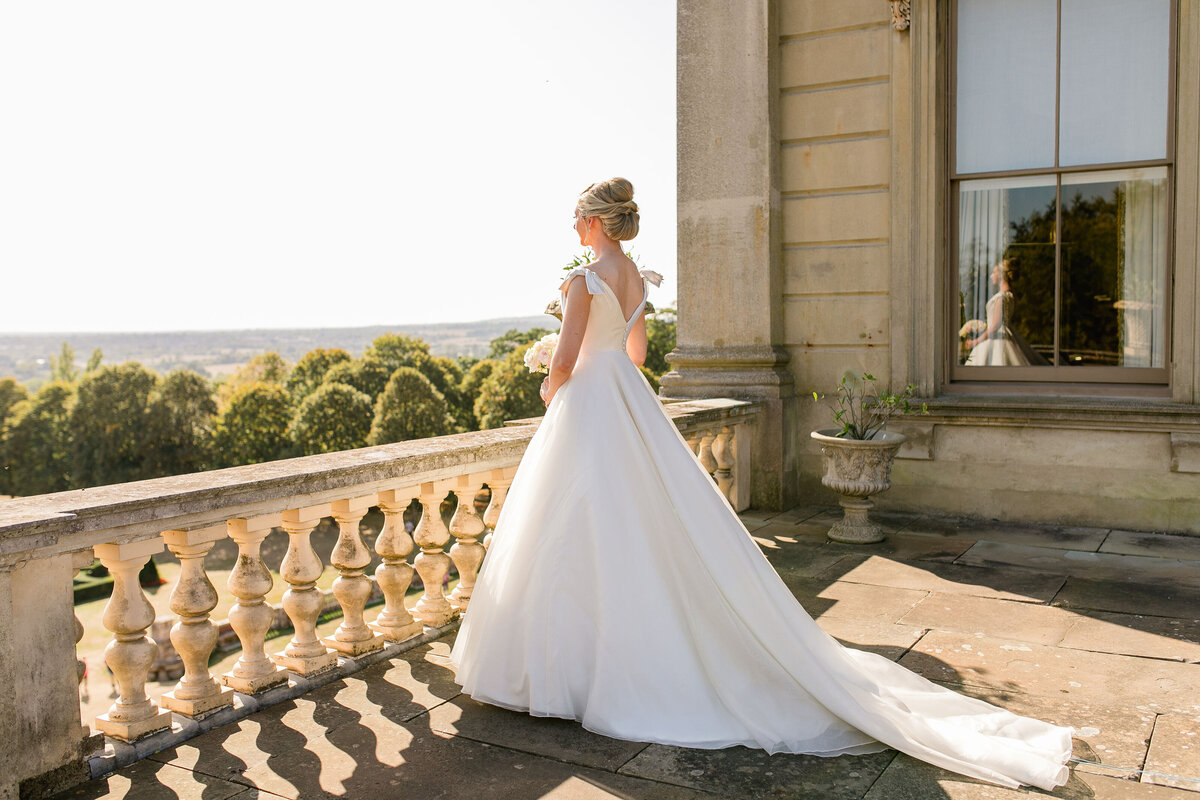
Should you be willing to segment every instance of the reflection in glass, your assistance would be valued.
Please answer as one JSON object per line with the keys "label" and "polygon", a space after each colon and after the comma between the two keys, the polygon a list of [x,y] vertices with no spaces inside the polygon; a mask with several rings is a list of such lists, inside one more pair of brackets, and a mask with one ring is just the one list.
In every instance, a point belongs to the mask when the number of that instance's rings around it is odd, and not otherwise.
{"label": "reflection in glass", "polygon": [[1062,310],[1059,363],[1066,365],[1113,365],[1143,367],[1165,367],[1165,309],[1167,221],[1166,168],[1064,175],[1062,181]]}
{"label": "reflection in glass", "polygon": [[1051,176],[962,181],[959,194],[958,280],[959,294],[959,363],[968,366],[1047,366],[1054,353],[1055,279],[1055,178]]}

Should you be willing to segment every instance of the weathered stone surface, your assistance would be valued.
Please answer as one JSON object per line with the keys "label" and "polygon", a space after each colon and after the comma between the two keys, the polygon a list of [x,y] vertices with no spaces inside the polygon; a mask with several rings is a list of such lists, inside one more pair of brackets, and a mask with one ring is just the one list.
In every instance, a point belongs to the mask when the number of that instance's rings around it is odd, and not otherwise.
{"label": "weathered stone surface", "polygon": [[776,526],[770,525],[753,532],[754,539],[773,567],[780,573],[798,577],[813,577],[827,570],[846,557],[845,553],[828,548],[823,540],[798,539],[784,536],[771,536],[767,530],[776,530]]}
{"label": "weathered stone surface", "polygon": [[[791,244],[886,239],[888,235],[888,192],[879,190],[859,193],[788,197],[782,204],[784,242]],[[880,317],[870,316],[879,313],[885,321],[888,307],[886,297],[861,297],[848,295],[836,304],[825,298],[826,307],[808,306],[788,309],[786,323],[804,324],[802,329],[789,325],[788,330],[797,335],[788,335],[784,340],[793,343],[805,340],[796,336],[806,332],[808,336],[819,335],[822,343],[839,342],[858,344],[864,343],[849,332],[853,324],[862,325],[858,330],[869,331],[876,327]],[[806,321],[793,319],[797,312],[816,314],[817,318]],[[877,334],[874,342],[886,342],[886,334]]]}
{"label": "weathered stone surface", "polygon": [[57,795],[55,800],[77,799],[82,800],[156,800],[168,797],[180,800],[226,800],[247,791],[245,785],[158,761],[142,760],[104,779],[96,780]]}
{"label": "weathered stone surface", "polygon": [[621,774],[632,775],[696,789],[724,798],[817,798],[824,800],[859,799],[896,754],[892,750],[869,755],[828,758],[782,754],[771,755],[739,746],[718,750],[694,750],[655,744],[648,747],[620,770]]}
{"label": "weathered stone surface", "polygon": [[[780,149],[783,180],[789,191],[817,191],[843,188],[887,185],[890,179],[890,148],[887,138],[869,138],[844,141],[834,141],[789,145]],[[858,291],[887,290],[887,251],[885,247],[873,246],[869,248],[813,248],[817,251],[791,251],[784,254],[784,266],[787,279],[786,290],[830,293],[844,291],[847,285],[854,285]]]}
{"label": "weathered stone surface", "polygon": [[1167,714],[1159,716],[1155,722],[1142,778],[1143,783],[1200,791],[1200,719],[1196,715],[1188,716]]}
{"label": "weathered stone surface", "polygon": [[783,140],[801,140],[819,138],[834,138],[850,134],[885,133],[891,124],[888,110],[889,86],[885,83],[878,83],[811,92],[787,93],[780,97],[781,126],[780,133]]}
{"label": "weathered stone surface", "polygon": [[[1180,585],[1181,581],[1159,576],[1143,576],[1142,572],[1129,573],[1129,577],[1146,581],[1140,582],[1126,581],[1116,577],[1098,579],[1070,576],[1052,603],[1071,608],[1191,619],[1193,621],[1200,617],[1200,589],[1192,585]],[[1191,584],[1194,576],[1188,575],[1187,582]]]}
{"label": "weathered stone surface", "polygon": [[808,37],[786,40],[780,44],[780,85],[784,89],[883,77],[889,73],[890,62],[889,38],[891,31],[887,28],[865,28],[846,31],[819,37]]}
{"label": "weathered stone surface", "polygon": [[982,598],[946,593],[933,593],[923,600],[901,619],[902,624],[969,635],[981,634],[990,637],[1046,645],[1057,644],[1076,620],[1075,614],[1059,608],[1028,603]]}
{"label": "weathered stone surface", "polygon": [[850,562],[838,564],[839,573],[838,580],[849,582],[899,588],[918,589],[939,593],[969,595],[978,597],[1026,602],[1049,602],[1063,586],[1064,578],[1043,573],[1009,568],[1003,570],[983,567],[933,563],[909,563],[873,554],[855,559],[858,563],[845,573],[840,570]]}
{"label": "weathered stone surface", "polygon": [[923,591],[866,586],[856,584],[824,581],[804,578],[795,578],[783,575],[784,581],[811,616],[851,617],[866,621],[895,623],[928,594]]}
{"label": "weathered stone surface", "polygon": [[1135,698],[1146,707],[1164,713],[1170,711],[1188,714],[1200,714],[1200,695],[1195,691],[1200,674],[1196,665],[1028,644],[990,637],[934,631],[923,638],[899,663],[930,679],[1035,695],[1068,696],[1072,699],[1097,704],[1108,703],[1115,697]]}
{"label": "weathered stone surface", "polygon": [[1066,527],[1051,525],[1022,525],[990,520],[934,516],[921,517],[904,530],[910,534],[930,535],[969,539],[973,541],[1079,551],[1096,551],[1107,536],[1107,530],[1102,528]]}
{"label": "weathered stone surface", "polygon": [[645,748],[646,744],[609,738],[587,731],[577,722],[561,719],[536,717],[480,703],[462,695],[435,708],[429,714],[429,727],[436,732],[463,737],[487,744],[492,744],[579,765],[615,771]]}
{"label": "weathered stone surface", "polygon": [[[1062,647],[1162,659],[1200,663],[1200,620],[1089,611],[1075,616],[1074,622],[1058,645]],[[1180,607],[1179,613],[1190,613],[1200,615],[1200,606]]]}
{"label": "weathered stone surface", "polygon": [[[917,561],[954,562],[973,545],[969,540],[944,539],[936,537],[910,535],[906,532],[890,533],[885,541],[869,545],[849,545],[830,542],[831,552],[840,551],[852,556],[874,555],[898,560]],[[886,531],[891,529],[884,517],[880,521]]]}
{"label": "weathered stone surface", "polygon": [[1194,800],[1195,795],[1177,790],[1141,784],[1129,780],[1074,771],[1067,783],[1048,795],[1032,788],[1011,789],[969,779],[924,763],[900,754],[865,796],[864,800],[1005,800],[1023,797],[1050,796],[1067,800],[1179,800]]}
{"label": "weathered stone surface", "polygon": [[873,0],[840,0],[835,3],[813,2],[809,0],[784,0],[780,5],[780,35],[799,35],[841,29],[847,27],[886,22],[890,19],[889,10]]}
{"label": "weathered stone surface", "polygon": [[1200,561],[1200,537],[1174,535],[1154,534],[1132,531],[1112,530],[1099,548],[1100,552],[1185,560]]}
{"label": "weathered stone surface", "polygon": [[1141,556],[1091,552],[985,541],[979,541],[961,556],[956,563],[1003,567],[1014,566],[1072,576],[1085,576],[1089,579],[1108,582],[1136,581],[1143,584],[1168,583],[1182,587],[1200,589],[1200,574],[1194,562]]}
{"label": "weathered stone surface", "polygon": [[906,625],[869,622],[837,617],[825,616],[818,620],[821,628],[846,646],[875,653],[896,661],[913,646],[926,631],[922,628]]}

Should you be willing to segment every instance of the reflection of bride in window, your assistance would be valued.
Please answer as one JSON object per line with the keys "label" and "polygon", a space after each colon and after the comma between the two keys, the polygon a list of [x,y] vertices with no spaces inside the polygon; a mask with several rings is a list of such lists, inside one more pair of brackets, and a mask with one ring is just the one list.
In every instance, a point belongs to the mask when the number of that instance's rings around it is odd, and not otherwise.
{"label": "reflection of bride in window", "polygon": [[989,279],[998,289],[986,303],[986,321],[970,320],[964,326],[959,335],[967,339],[965,343],[970,352],[964,366],[1025,366],[1042,361],[1012,329],[1011,325],[1014,308],[1014,297],[1010,287],[1012,279],[1012,261],[1004,258],[994,266]]}

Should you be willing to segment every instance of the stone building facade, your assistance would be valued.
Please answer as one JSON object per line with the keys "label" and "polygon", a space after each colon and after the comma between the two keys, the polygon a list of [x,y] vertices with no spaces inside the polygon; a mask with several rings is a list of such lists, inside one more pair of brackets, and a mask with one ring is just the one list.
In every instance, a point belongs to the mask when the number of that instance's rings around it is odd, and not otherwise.
{"label": "stone building facade", "polygon": [[[820,455],[808,432],[829,425],[829,408],[813,402],[812,391],[831,393],[846,370],[868,370],[893,388],[913,383],[931,412],[892,425],[909,437],[880,506],[1028,521],[1200,533],[1200,243],[1200,2],[1188,0],[956,0],[873,0],[678,0],[678,150],[679,332],[663,396],[753,398],[766,404],[755,442],[754,504],[774,508],[834,499],[819,483]],[[986,337],[1003,341],[1015,361],[983,363],[975,353],[994,314],[1003,324]],[[1124,62],[1088,46],[1107,37],[1122,44]]]}

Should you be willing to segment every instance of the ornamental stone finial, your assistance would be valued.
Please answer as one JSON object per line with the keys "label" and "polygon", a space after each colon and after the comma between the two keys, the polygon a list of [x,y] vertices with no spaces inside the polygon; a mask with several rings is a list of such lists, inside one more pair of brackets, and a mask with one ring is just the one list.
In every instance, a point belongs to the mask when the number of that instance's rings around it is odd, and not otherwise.
{"label": "ornamental stone finial", "polygon": [[901,31],[908,30],[910,26],[911,14],[911,9],[910,0],[888,0],[891,6],[892,16],[892,27],[896,30]]}

